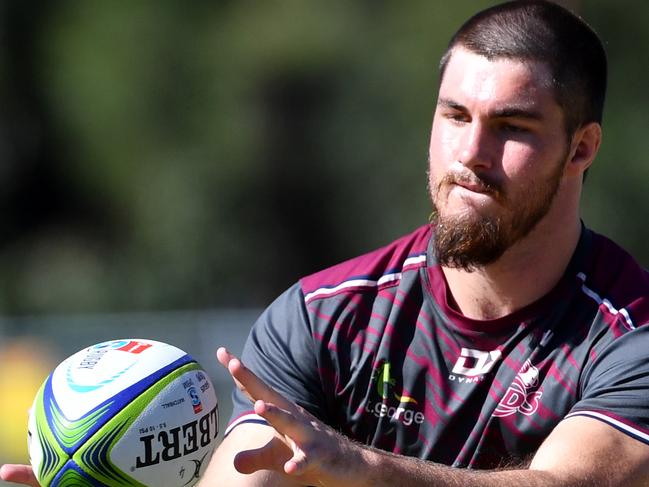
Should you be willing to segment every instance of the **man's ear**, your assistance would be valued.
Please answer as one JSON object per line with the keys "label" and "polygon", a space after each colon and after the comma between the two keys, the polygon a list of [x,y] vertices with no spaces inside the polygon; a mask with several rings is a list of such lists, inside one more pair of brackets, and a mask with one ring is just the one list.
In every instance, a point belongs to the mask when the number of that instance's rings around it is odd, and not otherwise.
{"label": "man's ear", "polygon": [[601,145],[602,133],[601,125],[595,122],[591,122],[579,128],[573,136],[571,146],[570,156],[566,165],[566,172],[571,175],[583,175],[593,162]]}

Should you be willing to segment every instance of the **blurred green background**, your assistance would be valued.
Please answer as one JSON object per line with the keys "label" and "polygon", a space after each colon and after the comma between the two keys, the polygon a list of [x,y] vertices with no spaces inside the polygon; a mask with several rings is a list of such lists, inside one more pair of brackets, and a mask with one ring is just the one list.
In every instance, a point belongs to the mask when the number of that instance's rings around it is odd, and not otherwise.
{"label": "blurred green background", "polygon": [[[425,180],[427,143],[437,84],[437,62],[451,34],[471,14],[495,1],[370,0],[194,1],[65,1],[3,0],[0,5],[0,357],[22,357],[33,346],[51,350],[37,355],[42,363],[20,382],[26,398],[52,365],[81,346],[122,334],[177,340],[198,356],[222,342],[226,330],[240,330],[232,342],[238,344],[257,311],[302,275],[379,246],[425,222],[430,212]],[[649,167],[649,95],[646,82],[649,69],[649,3],[638,0],[585,0],[562,2],[578,10],[601,35],[609,52],[610,86],[604,128],[604,145],[586,184],[584,218],[591,227],[609,235],[631,251],[646,266],[649,262],[649,230],[645,224]],[[2,360],[2,376],[15,378],[25,363]],[[0,461],[22,459],[23,443],[0,451]],[[22,425],[23,418],[0,410],[1,432],[7,423]],[[13,436],[0,443],[14,445]],[[173,334],[183,328],[183,340]]]}

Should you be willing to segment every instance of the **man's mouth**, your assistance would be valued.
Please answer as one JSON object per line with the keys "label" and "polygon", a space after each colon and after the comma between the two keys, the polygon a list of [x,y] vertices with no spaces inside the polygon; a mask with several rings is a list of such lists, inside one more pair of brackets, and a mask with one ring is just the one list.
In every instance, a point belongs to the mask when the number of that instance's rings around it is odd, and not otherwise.
{"label": "man's mouth", "polygon": [[456,185],[473,192],[478,193],[482,193],[489,194],[493,193],[493,190],[483,184],[474,182],[460,181],[456,181],[451,184]]}
{"label": "man's mouth", "polygon": [[456,186],[472,193],[489,196],[502,203],[504,194],[500,190],[497,185],[488,182],[476,177],[464,177],[454,174],[445,176],[443,183],[446,183],[449,190]]}

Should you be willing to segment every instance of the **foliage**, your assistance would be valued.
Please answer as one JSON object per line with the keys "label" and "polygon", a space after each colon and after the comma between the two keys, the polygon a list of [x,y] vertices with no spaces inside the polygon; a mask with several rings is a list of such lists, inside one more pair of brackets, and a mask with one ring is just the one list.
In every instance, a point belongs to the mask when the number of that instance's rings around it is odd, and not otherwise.
{"label": "foliage", "polygon": [[[494,2],[365,1],[178,2],[8,1],[0,9],[4,35],[0,53],[0,98],[5,108],[0,115],[0,206],[3,216],[0,232],[0,311],[11,314],[264,305],[299,276],[385,243],[426,221],[430,212],[425,183],[427,140],[436,89],[436,63],[452,32],[471,13]],[[586,222],[624,244],[645,264],[649,262],[648,235],[641,216],[646,205],[649,99],[646,88],[649,3],[581,1],[581,12],[604,37],[610,54],[611,74],[605,145],[587,183]]]}

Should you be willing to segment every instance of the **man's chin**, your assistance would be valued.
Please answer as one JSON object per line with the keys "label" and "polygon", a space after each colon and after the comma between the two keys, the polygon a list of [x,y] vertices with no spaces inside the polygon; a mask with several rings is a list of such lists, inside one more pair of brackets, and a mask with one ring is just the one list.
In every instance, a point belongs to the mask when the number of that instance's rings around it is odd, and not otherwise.
{"label": "man's chin", "polygon": [[477,212],[465,210],[459,213],[437,214],[431,222],[436,226],[434,249],[437,260],[442,266],[463,269],[467,271],[471,271],[493,262],[501,256],[506,247],[503,237],[501,222],[498,218],[485,217]]}
{"label": "man's chin", "polygon": [[497,220],[497,216],[485,208],[470,205],[466,205],[461,208],[445,209],[444,212],[437,212],[437,223],[443,225],[460,226],[473,228]]}
{"label": "man's chin", "polygon": [[459,195],[455,196],[451,195],[446,201],[444,205],[436,205],[437,213],[441,219],[448,220],[458,220],[473,219],[477,220],[498,218],[503,210],[493,197],[482,193],[476,193],[471,195]]}

